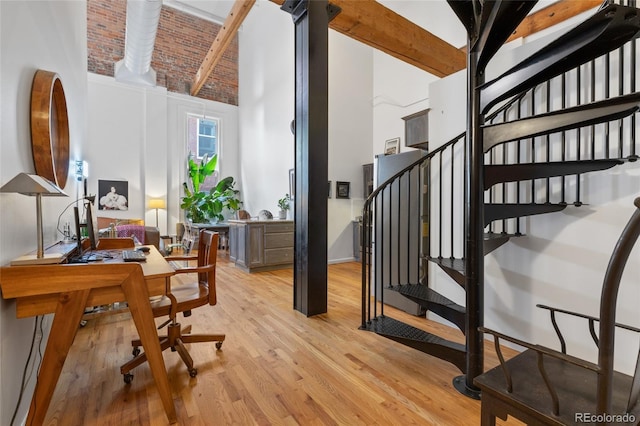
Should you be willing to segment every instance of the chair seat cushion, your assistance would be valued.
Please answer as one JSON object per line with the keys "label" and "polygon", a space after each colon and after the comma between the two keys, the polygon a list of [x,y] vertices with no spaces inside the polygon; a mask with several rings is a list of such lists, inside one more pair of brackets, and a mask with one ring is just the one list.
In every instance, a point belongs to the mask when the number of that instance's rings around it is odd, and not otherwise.
{"label": "chair seat cushion", "polygon": [[117,225],[116,228],[118,237],[134,237],[142,244],[146,244],[145,233],[145,227],[142,225]]}
{"label": "chair seat cushion", "polygon": [[[183,285],[172,287],[171,292],[177,300],[177,312],[183,312],[207,304],[209,300],[209,293],[207,285],[196,283],[190,283]],[[159,299],[151,301],[151,306],[153,311],[154,317],[165,316],[170,314],[171,302],[170,297],[164,296]]]}

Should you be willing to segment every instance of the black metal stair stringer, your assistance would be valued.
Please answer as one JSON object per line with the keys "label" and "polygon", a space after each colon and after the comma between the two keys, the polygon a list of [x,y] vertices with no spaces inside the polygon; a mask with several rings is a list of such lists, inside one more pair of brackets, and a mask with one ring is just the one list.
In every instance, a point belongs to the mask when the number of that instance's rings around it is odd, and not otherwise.
{"label": "black metal stair stringer", "polygon": [[426,309],[453,323],[464,333],[465,329],[465,319],[466,311],[465,307],[458,304],[425,285],[421,284],[407,284],[390,287],[390,288],[411,300],[419,304]]}
{"label": "black metal stair stringer", "polygon": [[464,274],[465,268],[465,264],[464,259],[456,258],[430,257],[429,256],[429,260],[437,265],[448,275],[457,283],[464,288],[465,286],[465,278]]}
{"label": "black metal stair stringer", "polygon": [[561,211],[566,208],[566,204],[553,204],[549,203],[541,204],[536,204],[532,203],[528,204],[504,203],[506,204],[494,203],[486,203],[484,206],[484,222],[485,226],[491,223],[492,221],[520,217],[543,214]]}
{"label": "black metal stair stringer", "polygon": [[548,45],[492,81],[486,83],[481,86],[481,110],[484,114],[495,104],[512,96],[530,89],[539,84],[598,57],[619,47],[636,36],[640,28],[640,11],[633,7],[610,4],[600,10],[589,18]]}
{"label": "black metal stair stringer", "polygon": [[460,369],[464,373],[466,369],[466,352],[465,345],[450,341],[386,316],[380,316],[370,321],[365,325],[364,329],[373,332],[387,338],[425,353],[447,361],[451,363]]}
{"label": "black metal stair stringer", "polygon": [[[465,258],[460,258],[428,257],[428,260],[436,264],[459,285],[464,288],[465,286]],[[483,249],[484,255],[486,255],[508,242],[510,238],[522,236],[518,234],[498,233],[493,233],[489,232],[484,234],[483,241]]]}
{"label": "black metal stair stringer", "polygon": [[495,233],[491,232],[489,233],[485,233],[483,241],[484,253],[485,256],[503,245],[512,237],[522,236],[521,235],[504,233]]}
{"label": "black metal stair stringer", "polygon": [[600,123],[625,117],[632,114],[640,109],[640,91],[626,95],[574,107],[499,124],[488,125],[483,127],[483,146],[484,152],[501,143],[538,136]]}
{"label": "black metal stair stringer", "polygon": [[561,176],[566,176],[585,173],[595,171],[602,171],[624,163],[624,160],[616,159],[599,159],[597,160],[586,160],[559,162],[535,163],[514,164],[500,165],[485,165],[484,170],[484,188],[488,189],[492,186],[499,183],[520,181]]}

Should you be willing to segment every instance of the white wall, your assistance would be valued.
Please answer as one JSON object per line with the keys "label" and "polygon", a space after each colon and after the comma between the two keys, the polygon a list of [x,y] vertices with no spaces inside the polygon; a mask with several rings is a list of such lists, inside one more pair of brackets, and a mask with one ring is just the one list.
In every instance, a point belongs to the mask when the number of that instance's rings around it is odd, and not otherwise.
{"label": "white wall", "polygon": [[[29,120],[31,84],[36,69],[43,69],[55,72],[60,76],[66,96],[70,130],[70,159],[81,158],[86,149],[87,125],[87,92],[86,3],[74,1],[46,1],[12,2],[2,1],[0,5],[0,185],[4,184],[21,172],[35,173],[32,157]],[[15,302],[1,300],[0,305],[0,404],[0,424],[9,424],[18,399],[22,374],[29,350],[34,327],[34,318],[15,320]],[[17,194],[0,194],[0,264],[6,264],[13,258],[36,249],[35,199]],[[55,228],[58,218],[67,205],[76,198],[79,189],[73,175],[74,170],[72,166],[65,190],[69,197],[43,198],[43,225],[45,246],[61,239]],[[35,382],[32,360],[28,371],[32,372],[16,417],[16,425],[24,422]],[[45,320],[45,338],[50,326],[50,315]],[[72,218],[67,210],[61,223]]]}
{"label": "white wall", "polygon": [[294,27],[290,15],[280,10],[278,5],[265,1],[258,1],[245,19],[239,38],[239,114],[241,174],[245,190],[245,209],[253,216],[257,216],[259,211],[265,209],[277,214],[277,201],[289,192],[288,170],[294,167],[294,138],[289,126],[294,117]]}
{"label": "white wall", "polygon": [[168,92],[162,87],[149,88],[116,82],[113,78],[89,73],[89,126],[88,149],[85,159],[89,164],[88,192],[96,194],[99,180],[126,180],[129,184],[129,209],[125,211],[98,211],[100,217],[131,218],[144,218],[147,224],[155,225],[155,210],[146,209],[148,198],[166,198],[168,209],[157,212],[161,234],[175,234],[175,223],[184,220],[180,207],[180,200],[183,195],[182,184],[186,179],[187,134],[186,123],[187,114],[214,116],[220,118],[220,146],[219,165],[221,176],[234,176],[237,181],[236,188],[242,191],[242,182],[239,178],[238,139],[238,107]]}
{"label": "white wall", "polygon": [[[278,6],[270,2],[260,1],[254,6],[245,21],[240,36],[240,73],[239,92],[241,141],[240,146],[241,172],[245,190],[245,207],[253,216],[263,209],[277,212],[277,200],[289,192],[288,171],[294,165],[294,138],[290,130],[290,124],[294,116],[294,26],[290,15],[280,10]],[[363,202],[362,165],[372,161],[372,113],[370,104],[372,96],[372,52],[370,48],[329,30],[329,178],[333,185],[332,198],[328,200],[328,262],[353,261],[352,220],[360,214]],[[335,181],[350,181],[351,199],[335,199]]]}

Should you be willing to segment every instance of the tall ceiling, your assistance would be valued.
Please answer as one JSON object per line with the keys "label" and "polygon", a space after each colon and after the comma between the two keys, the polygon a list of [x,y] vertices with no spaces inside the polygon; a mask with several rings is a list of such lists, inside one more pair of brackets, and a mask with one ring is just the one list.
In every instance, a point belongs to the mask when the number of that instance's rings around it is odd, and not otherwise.
{"label": "tall ceiling", "polygon": [[[443,77],[464,68],[467,63],[462,49],[466,43],[465,30],[445,0],[434,0],[417,2],[413,0],[329,0],[340,8],[342,12],[328,25],[333,29],[376,48],[437,76]],[[234,0],[164,0],[164,4],[212,19],[223,25],[221,32],[229,26],[232,33],[237,29],[255,1],[234,4]],[[521,29],[525,22],[514,32],[521,37],[532,33],[529,28],[539,27],[534,32],[554,24],[557,19],[554,15],[560,15],[563,10],[573,10],[566,16],[572,16],[585,7],[594,7],[598,0],[582,0],[583,6],[567,6],[572,0],[542,0],[537,2],[526,25],[527,29]],[[205,80],[215,65],[217,59],[224,51],[224,46],[214,42],[196,76],[192,95],[197,94],[199,84]],[[277,4],[282,4],[284,0],[270,0]],[[460,26],[459,30],[452,30],[452,26]],[[418,50],[416,46],[425,46]]]}

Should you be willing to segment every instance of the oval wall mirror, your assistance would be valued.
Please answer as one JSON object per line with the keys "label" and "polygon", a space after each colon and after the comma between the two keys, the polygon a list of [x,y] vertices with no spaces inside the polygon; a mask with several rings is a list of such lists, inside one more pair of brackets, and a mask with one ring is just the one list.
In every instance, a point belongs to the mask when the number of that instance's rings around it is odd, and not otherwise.
{"label": "oval wall mirror", "polygon": [[65,187],[69,169],[69,130],[66,99],[61,80],[56,73],[39,69],[34,76],[31,95],[31,129],[32,149],[35,168],[37,174],[50,180],[61,188]]}

